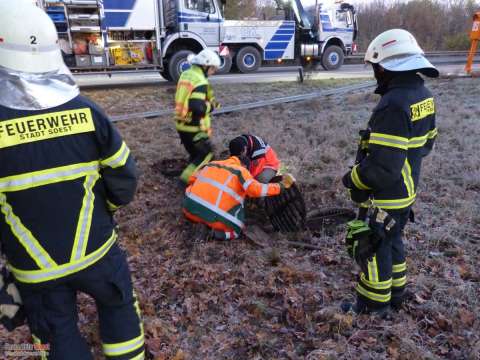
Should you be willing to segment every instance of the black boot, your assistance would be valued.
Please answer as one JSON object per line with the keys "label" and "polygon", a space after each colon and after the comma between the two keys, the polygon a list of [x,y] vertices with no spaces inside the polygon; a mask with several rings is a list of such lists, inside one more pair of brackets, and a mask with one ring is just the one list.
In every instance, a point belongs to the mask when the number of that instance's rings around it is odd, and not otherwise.
{"label": "black boot", "polygon": [[378,307],[374,307],[370,306],[364,301],[361,298],[357,298],[356,304],[352,304],[346,301],[342,302],[341,308],[344,312],[353,311],[356,315],[364,314],[368,314],[377,316],[382,319],[386,319],[390,317],[391,313],[391,309],[390,304],[384,306]]}
{"label": "black boot", "polygon": [[403,304],[407,301],[411,300],[413,297],[413,293],[408,290],[404,290],[403,292],[398,294],[394,293],[392,293],[391,304],[392,309],[395,311],[399,311],[402,307]]}

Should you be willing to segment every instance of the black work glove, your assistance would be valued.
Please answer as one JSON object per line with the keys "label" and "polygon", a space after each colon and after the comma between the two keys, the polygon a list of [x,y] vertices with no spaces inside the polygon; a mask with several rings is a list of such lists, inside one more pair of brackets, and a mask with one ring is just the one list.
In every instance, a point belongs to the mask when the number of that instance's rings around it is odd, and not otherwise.
{"label": "black work glove", "polygon": [[342,181],[343,185],[348,189],[349,189],[349,194],[352,201],[356,203],[362,203],[367,201],[370,197],[370,191],[362,190],[358,189],[354,184],[351,178],[351,171],[349,171],[343,176]]}
{"label": "black work glove", "polygon": [[348,189],[354,189],[355,187],[351,178],[351,171],[350,169],[342,178],[342,182],[345,188],[346,187]]}

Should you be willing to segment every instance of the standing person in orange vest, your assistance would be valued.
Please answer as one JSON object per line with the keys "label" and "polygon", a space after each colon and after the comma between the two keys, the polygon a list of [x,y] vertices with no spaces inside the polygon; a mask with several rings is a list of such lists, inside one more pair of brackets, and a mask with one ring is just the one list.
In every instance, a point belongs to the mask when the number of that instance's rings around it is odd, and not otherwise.
{"label": "standing person in orange vest", "polygon": [[261,137],[253,135],[242,135],[235,138],[230,142],[229,146],[230,156],[238,156],[247,159],[247,167],[253,177],[258,181],[262,183],[268,183],[272,178],[276,176],[280,166],[280,162],[274,150]]}
{"label": "standing person in orange vest", "polygon": [[232,156],[226,160],[210,162],[190,177],[183,205],[183,211],[187,219],[195,223],[205,224],[213,230],[213,234],[216,239],[226,240],[237,238],[244,228],[244,220],[245,216],[244,205],[245,197],[261,197],[278,195],[282,190],[291,186],[296,181],[290,174],[284,175],[282,183],[263,184],[254,179],[247,169],[243,160],[236,156]]}

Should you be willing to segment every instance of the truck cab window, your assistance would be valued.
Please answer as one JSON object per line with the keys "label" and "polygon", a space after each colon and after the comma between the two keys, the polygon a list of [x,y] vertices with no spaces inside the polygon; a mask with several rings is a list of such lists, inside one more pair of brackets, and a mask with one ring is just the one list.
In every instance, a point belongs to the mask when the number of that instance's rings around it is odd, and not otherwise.
{"label": "truck cab window", "polygon": [[201,12],[206,13],[212,14],[215,13],[215,8],[213,2],[213,0],[185,0],[185,7],[190,10],[193,10]]}
{"label": "truck cab window", "polygon": [[336,21],[340,23],[347,23],[347,16],[346,12],[342,11],[337,11],[336,14]]}

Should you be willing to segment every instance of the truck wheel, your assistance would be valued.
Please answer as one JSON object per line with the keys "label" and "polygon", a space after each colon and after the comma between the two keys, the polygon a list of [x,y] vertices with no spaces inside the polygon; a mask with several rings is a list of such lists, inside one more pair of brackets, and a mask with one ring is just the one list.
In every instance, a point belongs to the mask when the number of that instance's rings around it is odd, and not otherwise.
{"label": "truck wheel", "polygon": [[165,62],[164,64],[164,68],[160,71],[160,75],[166,80],[169,81],[173,81],[173,80],[170,76],[170,74],[168,68],[168,63]]}
{"label": "truck wheel", "polygon": [[242,73],[250,73],[256,71],[260,67],[261,63],[261,56],[259,51],[255,47],[247,46],[242,48],[237,52],[235,60],[238,70]]}
{"label": "truck wheel", "polygon": [[186,70],[190,67],[190,65],[187,60],[188,56],[194,52],[187,50],[180,50],[173,55],[170,59],[168,63],[168,69],[169,75],[173,82],[177,82],[180,77],[181,73]]}
{"label": "truck wheel", "polygon": [[216,73],[219,74],[225,74],[229,73],[232,67],[232,59],[230,55],[226,55],[228,56],[221,56],[221,65],[219,69],[218,69]]}
{"label": "truck wheel", "polygon": [[335,70],[339,68],[343,65],[344,58],[344,54],[342,49],[337,46],[334,45],[327,47],[322,56],[322,62],[321,60],[322,67],[326,70]]}

